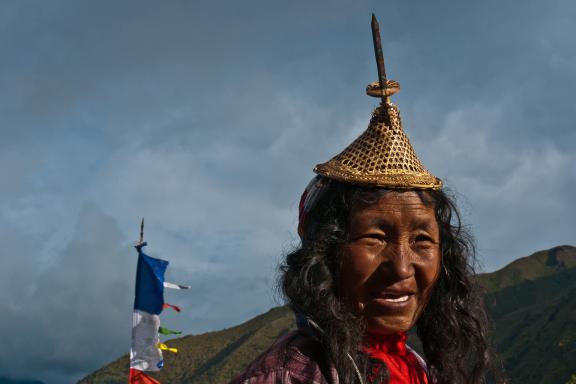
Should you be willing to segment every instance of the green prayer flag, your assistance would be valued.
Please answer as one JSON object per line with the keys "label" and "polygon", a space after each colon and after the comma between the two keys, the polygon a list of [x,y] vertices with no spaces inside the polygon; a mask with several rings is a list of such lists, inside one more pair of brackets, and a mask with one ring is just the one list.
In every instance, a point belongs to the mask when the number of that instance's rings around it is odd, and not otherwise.
{"label": "green prayer flag", "polygon": [[174,331],[163,327],[159,327],[158,333],[159,332],[160,334],[167,335],[175,334],[177,335],[183,333],[179,331]]}

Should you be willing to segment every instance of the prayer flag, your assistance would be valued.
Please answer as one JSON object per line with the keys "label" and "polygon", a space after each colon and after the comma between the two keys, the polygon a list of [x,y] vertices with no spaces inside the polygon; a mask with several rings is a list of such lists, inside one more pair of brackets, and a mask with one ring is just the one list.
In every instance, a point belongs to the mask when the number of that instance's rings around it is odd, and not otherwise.
{"label": "prayer flag", "polygon": [[168,351],[171,352],[176,353],[179,351],[175,348],[171,348],[167,346],[168,345],[162,343],[158,343],[157,346],[159,349]]}
{"label": "prayer flag", "polygon": [[168,308],[170,308],[176,311],[176,312],[180,312],[181,310],[179,306],[178,308],[178,306],[165,303],[163,305],[163,309]]}
{"label": "prayer flag", "polygon": [[177,335],[183,333],[179,331],[174,331],[163,327],[159,327],[159,328],[158,332],[163,335],[168,335],[175,334]]}
{"label": "prayer flag", "polygon": [[164,274],[169,262],[164,260],[153,258],[139,251],[136,281],[136,294],[134,308],[140,310],[153,314],[160,314],[164,303]]}
{"label": "prayer flag", "polygon": [[164,286],[165,288],[176,289],[184,290],[185,289],[190,289],[191,287],[186,285],[174,284],[175,283],[164,282]]}
{"label": "prayer flag", "polygon": [[162,351],[156,346],[160,342],[158,333],[160,324],[159,316],[164,306],[164,300],[163,295],[164,291],[164,274],[168,265],[167,261],[150,257],[142,252],[142,248],[146,243],[137,247],[138,253],[138,258],[136,282],[136,292],[134,306],[132,336],[132,345],[130,353],[130,368],[142,371],[159,371],[163,366],[163,360]]}
{"label": "prayer flag", "polygon": [[138,310],[134,310],[133,317],[132,340],[132,347],[130,353],[130,368],[137,369],[143,371],[159,371],[163,365],[163,358],[161,350],[156,347],[160,340],[158,332],[159,328],[160,320],[158,315],[154,315]]}
{"label": "prayer flag", "polygon": [[161,384],[156,380],[143,372],[158,371],[164,366],[162,351],[178,352],[177,348],[172,348],[160,342],[160,335],[182,334],[180,332],[160,327],[160,314],[164,308],[171,308],[180,313],[179,307],[164,302],[164,288],[183,289],[189,289],[190,286],[169,283],[164,281],[164,275],[169,263],[168,261],[150,257],[143,252],[142,248],[147,245],[143,240],[143,229],[144,223],[142,219],[140,241],[136,247],[138,255],[134,307],[133,314],[132,341],[130,352],[130,367],[129,384]]}
{"label": "prayer flag", "polygon": [[160,382],[154,379],[142,372],[136,369],[130,369],[129,380],[129,384],[160,384]]}

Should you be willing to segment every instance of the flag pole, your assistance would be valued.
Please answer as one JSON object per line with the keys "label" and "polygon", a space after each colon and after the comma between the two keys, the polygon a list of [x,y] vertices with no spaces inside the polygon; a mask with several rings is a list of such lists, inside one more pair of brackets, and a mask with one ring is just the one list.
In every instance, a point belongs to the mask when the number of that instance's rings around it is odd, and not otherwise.
{"label": "flag pole", "polygon": [[139,245],[143,244],[144,240],[144,218],[142,218],[141,223],[140,230],[140,234]]}
{"label": "flag pole", "polygon": [[135,247],[138,251],[145,245],[146,245],[144,241],[144,217],[142,217],[140,228],[140,234],[139,241]]}

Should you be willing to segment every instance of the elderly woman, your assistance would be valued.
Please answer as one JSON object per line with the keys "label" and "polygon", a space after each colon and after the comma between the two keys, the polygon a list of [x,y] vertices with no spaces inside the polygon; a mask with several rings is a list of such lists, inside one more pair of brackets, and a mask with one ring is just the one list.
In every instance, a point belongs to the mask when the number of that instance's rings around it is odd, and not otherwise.
{"label": "elderly woman", "polygon": [[[282,268],[281,285],[288,304],[296,314],[298,329],[279,339],[270,349],[255,360],[231,383],[260,384],[285,383],[484,383],[489,376],[493,382],[501,382],[493,361],[486,330],[487,322],[481,300],[474,285],[473,250],[470,239],[462,228],[455,205],[442,189],[442,183],[422,166],[403,130],[398,109],[388,98],[399,90],[398,83],[383,78],[383,60],[380,56],[379,36],[372,20],[380,80],[368,86],[368,94],[382,98],[382,103],[373,113],[368,129],[339,155],[315,168],[316,175],[301,197],[299,229],[301,247],[288,255]],[[406,344],[407,332],[415,327],[426,359],[421,357]]]}

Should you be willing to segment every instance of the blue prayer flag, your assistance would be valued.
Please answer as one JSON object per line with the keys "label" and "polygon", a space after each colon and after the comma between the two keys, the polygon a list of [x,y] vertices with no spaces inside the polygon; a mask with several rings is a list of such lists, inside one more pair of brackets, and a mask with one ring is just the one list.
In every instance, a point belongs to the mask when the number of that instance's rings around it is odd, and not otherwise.
{"label": "blue prayer flag", "polygon": [[169,263],[167,261],[151,257],[145,254],[139,248],[136,282],[136,294],[135,298],[134,309],[157,315],[161,313],[164,302],[164,274]]}

